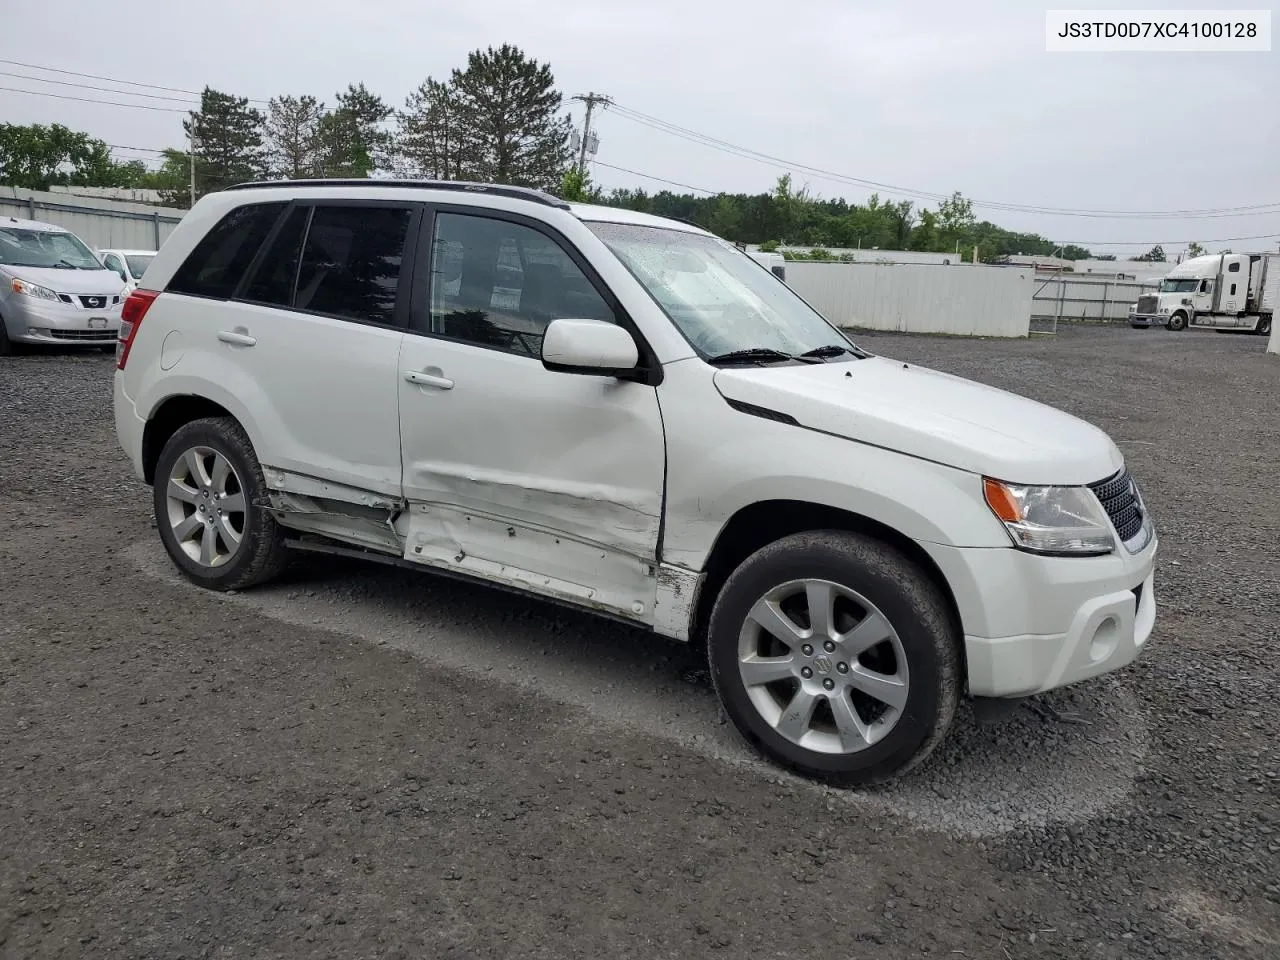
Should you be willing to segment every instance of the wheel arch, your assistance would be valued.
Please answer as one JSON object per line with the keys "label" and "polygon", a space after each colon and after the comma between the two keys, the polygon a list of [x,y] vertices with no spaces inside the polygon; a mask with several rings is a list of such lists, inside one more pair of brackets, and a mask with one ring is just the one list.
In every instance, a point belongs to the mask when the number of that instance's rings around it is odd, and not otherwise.
{"label": "wheel arch", "polygon": [[689,639],[696,644],[705,644],[707,624],[717,595],[730,574],[746,558],[765,545],[792,534],[821,529],[834,529],[866,535],[897,549],[917,566],[940,590],[957,636],[963,636],[962,618],[953,588],[933,557],[912,538],[882,521],[838,507],[798,500],[775,499],[753,502],[734,513],[720,530],[708,555],[703,578],[694,607]]}
{"label": "wheel arch", "polygon": [[142,442],[142,463],[145,482],[150,485],[154,483],[156,467],[164,446],[177,430],[192,421],[209,417],[225,417],[240,422],[231,411],[207,397],[190,394],[181,394],[169,397],[159,404],[148,419],[144,428]]}

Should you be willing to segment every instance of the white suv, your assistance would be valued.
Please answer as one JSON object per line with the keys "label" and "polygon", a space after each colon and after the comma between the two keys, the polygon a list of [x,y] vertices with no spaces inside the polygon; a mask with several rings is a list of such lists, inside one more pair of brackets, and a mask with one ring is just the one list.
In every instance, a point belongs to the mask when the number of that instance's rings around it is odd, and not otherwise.
{"label": "white suv", "polygon": [[228,591],[269,580],[294,548],[363,555],[496,584],[623,620],[672,639],[706,644],[714,685],[737,730],[769,759],[803,774],[841,784],[865,784],[902,774],[930,753],[948,730],[960,697],[1014,698],[1087,679],[1131,663],[1153,631],[1155,529],[1117,448],[1099,429],[1052,408],[986,386],[866,353],[770,272],[731,244],[689,225],[624,210],[571,204],[528,189],[460,183],[303,181],[246,185],[203,197],[168,239],[125,306],[113,395],[118,436],[138,475],[152,486],[160,538],[176,565],[197,585]]}

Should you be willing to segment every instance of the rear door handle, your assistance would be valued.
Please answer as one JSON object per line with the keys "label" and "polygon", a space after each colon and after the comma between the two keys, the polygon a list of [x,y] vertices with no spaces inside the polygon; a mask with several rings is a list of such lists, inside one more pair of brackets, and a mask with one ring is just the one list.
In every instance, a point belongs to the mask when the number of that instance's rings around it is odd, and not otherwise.
{"label": "rear door handle", "polygon": [[236,330],[228,331],[218,331],[217,338],[222,342],[235,345],[249,347],[254,346],[257,342],[256,338],[249,335],[244,328],[237,328]]}
{"label": "rear door handle", "polygon": [[418,371],[406,371],[403,378],[408,382],[422,386],[428,386],[446,390],[454,388],[454,381],[439,375]]}

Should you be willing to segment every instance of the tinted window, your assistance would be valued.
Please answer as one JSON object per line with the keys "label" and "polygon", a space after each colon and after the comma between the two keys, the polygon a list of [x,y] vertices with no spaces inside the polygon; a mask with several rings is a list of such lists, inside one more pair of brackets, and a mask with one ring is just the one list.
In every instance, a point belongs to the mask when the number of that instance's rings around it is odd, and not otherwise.
{"label": "tinted window", "polygon": [[561,246],[544,233],[515,223],[471,215],[441,214],[437,217],[432,255],[430,324],[432,333],[540,357],[542,335],[551,320],[565,318],[617,321],[613,311]]}
{"label": "tinted window", "polygon": [[310,207],[300,206],[292,210],[265,252],[254,275],[242,295],[243,300],[282,306],[292,305],[295,284],[297,276],[303,238],[310,212]]}
{"label": "tinted window", "polygon": [[393,325],[398,285],[406,237],[412,213],[408,208],[345,205],[328,207],[317,205],[307,235],[294,303],[298,308],[340,317]]}
{"label": "tinted window", "polygon": [[1230,295],[1232,296],[1236,295],[1237,284],[1233,283],[1230,288]]}
{"label": "tinted window", "polygon": [[284,205],[280,203],[245,205],[232,210],[201,240],[175,274],[168,287],[169,291],[210,297],[226,298],[231,296],[252,259],[265,239]]}
{"label": "tinted window", "polygon": [[1234,262],[1228,265],[1228,272],[1239,272],[1241,266],[1239,262]]}

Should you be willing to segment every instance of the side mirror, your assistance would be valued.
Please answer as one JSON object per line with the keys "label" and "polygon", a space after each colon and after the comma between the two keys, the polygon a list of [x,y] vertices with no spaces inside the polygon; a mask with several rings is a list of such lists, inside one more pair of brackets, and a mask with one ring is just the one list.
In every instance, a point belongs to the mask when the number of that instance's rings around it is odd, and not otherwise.
{"label": "side mirror", "polygon": [[631,334],[621,327],[604,321],[585,319],[558,319],[551,322],[546,329],[542,340],[541,359],[546,368],[551,371],[603,376],[616,375],[634,370],[639,362],[638,348]]}

